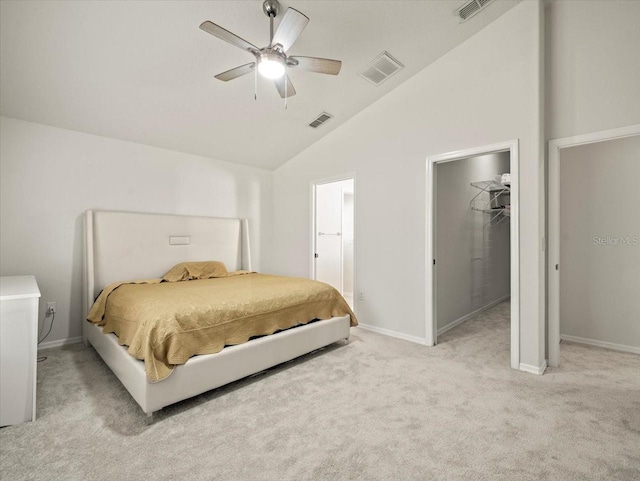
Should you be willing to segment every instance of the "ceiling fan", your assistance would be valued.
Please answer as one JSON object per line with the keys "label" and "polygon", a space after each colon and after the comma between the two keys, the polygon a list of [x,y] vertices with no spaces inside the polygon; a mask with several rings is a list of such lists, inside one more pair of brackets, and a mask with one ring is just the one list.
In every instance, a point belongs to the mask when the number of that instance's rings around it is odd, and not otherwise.
{"label": "ceiling fan", "polygon": [[226,71],[215,76],[218,79],[226,82],[255,71],[256,83],[255,98],[257,98],[257,72],[267,78],[273,79],[275,86],[281,97],[285,99],[285,108],[287,98],[297,94],[286,72],[287,68],[333,75],[337,75],[340,71],[342,62],[338,60],[299,56],[287,56],[286,52],[290,49],[309,22],[309,18],[300,12],[292,8],[288,8],[274,33],[274,19],[278,14],[280,6],[278,0],[265,0],[263,4],[263,11],[270,19],[270,42],[268,46],[259,48],[229,31],[209,21],[205,21],[200,25],[200,29],[250,53],[255,56],[255,61]]}

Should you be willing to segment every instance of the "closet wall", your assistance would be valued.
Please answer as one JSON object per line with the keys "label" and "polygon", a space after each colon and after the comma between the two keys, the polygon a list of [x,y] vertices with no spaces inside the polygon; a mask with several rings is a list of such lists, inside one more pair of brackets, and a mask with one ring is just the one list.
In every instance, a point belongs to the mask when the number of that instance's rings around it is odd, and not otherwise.
{"label": "closet wall", "polygon": [[470,201],[481,191],[471,186],[471,182],[493,179],[495,175],[510,172],[510,156],[508,152],[504,152],[437,164],[436,171],[436,245],[437,272],[436,281],[437,323],[439,332],[455,325],[471,313],[508,295],[510,291],[510,234],[509,219],[484,225],[490,221],[491,215],[471,210]]}
{"label": "closet wall", "polygon": [[638,181],[640,177],[640,136],[562,149],[560,157],[560,331],[563,338],[592,342],[602,342],[634,347],[640,352],[640,226]]}

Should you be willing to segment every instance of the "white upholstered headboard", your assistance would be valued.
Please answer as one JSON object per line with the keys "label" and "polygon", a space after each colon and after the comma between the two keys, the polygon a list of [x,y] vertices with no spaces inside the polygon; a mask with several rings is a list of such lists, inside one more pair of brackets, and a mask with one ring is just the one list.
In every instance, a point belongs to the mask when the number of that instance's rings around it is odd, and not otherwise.
{"label": "white upholstered headboard", "polygon": [[251,270],[250,250],[247,219],[238,219],[88,210],[85,214],[84,298],[83,307],[86,316],[96,296],[106,285],[118,281],[155,278],[162,277],[169,269],[180,262],[212,260],[223,261],[229,271],[243,269]]}

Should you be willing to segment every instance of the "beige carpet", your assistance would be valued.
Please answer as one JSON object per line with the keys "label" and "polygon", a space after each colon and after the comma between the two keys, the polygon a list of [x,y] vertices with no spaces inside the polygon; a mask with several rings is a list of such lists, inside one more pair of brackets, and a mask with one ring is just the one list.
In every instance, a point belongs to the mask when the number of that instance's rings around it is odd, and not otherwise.
{"label": "beige carpet", "polygon": [[640,480],[640,356],[567,344],[561,346],[562,366],[540,377],[508,369],[508,304],[502,304],[442,336],[438,347],[428,348],[353,328],[351,344],[332,348],[160,411],[153,426],[145,426],[143,413],[93,350],[79,345],[47,352],[48,359],[39,365],[37,422],[0,429],[0,471],[2,480],[426,480]]}

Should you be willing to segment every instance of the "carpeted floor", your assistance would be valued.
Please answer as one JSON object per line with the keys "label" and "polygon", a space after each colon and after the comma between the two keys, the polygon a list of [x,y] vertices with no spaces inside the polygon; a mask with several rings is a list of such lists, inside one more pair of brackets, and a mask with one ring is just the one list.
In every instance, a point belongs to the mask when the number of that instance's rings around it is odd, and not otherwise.
{"label": "carpeted floor", "polygon": [[94,351],[79,345],[47,351],[48,359],[38,366],[38,421],[0,429],[0,476],[2,480],[397,480],[640,480],[640,356],[568,344],[561,345],[562,366],[539,377],[509,369],[508,303],[503,303],[441,336],[438,347],[429,348],[354,328],[350,344],[332,347],[261,374],[164,409],[148,427],[142,412]]}

